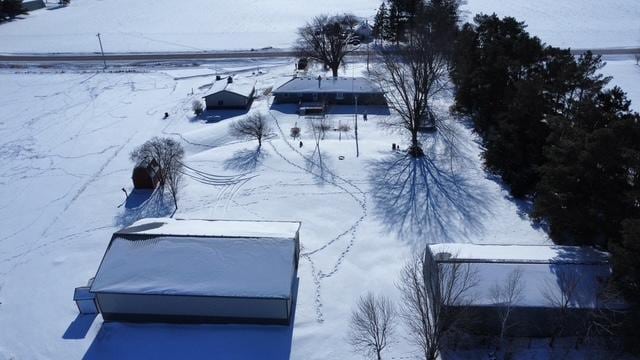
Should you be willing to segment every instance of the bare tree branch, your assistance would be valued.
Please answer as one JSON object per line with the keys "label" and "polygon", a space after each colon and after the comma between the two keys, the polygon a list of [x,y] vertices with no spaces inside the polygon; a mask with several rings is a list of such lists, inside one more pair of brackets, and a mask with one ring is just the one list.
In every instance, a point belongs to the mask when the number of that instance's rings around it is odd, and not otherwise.
{"label": "bare tree branch", "polygon": [[503,284],[496,283],[490,290],[490,296],[497,310],[500,323],[500,332],[499,343],[501,348],[507,332],[507,330],[515,324],[510,323],[510,318],[514,306],[522,300],[523,296],[524,286],[522,278],[522,268],[518,268],[510,272]]}
{"label": "bare tree branch", "polygon": [[350,326],[349,341],[355,351],[364,353],[379,360],[382,359],[382,352],[389,344],[394,334],[395,318],[395,310],[390,300],[383,296],[374,296],[371,292],[360,298],[358,302],[357,307],[352,313]]}
{"label": "bare tree branch", "polygon": [[351,44],[354,34],[353,30],[357,22],[356,16],[349,14],[330,16],[324,15],[318,16],[298,30],[298,39],[295,49],[299,56],[313,59],[330,68],[334,77],[338,77],[338,71],[340,67],[344,62],[345,57],[355,49]]}
{"label": "bare tree branch", "polygon": [[391,128],[398,128],[407,131],[411,137],[410,154],[417,157],[424,155],[418,140],[418,134],[422,126],[432,126],[438,129],[438,120],[432,108],[434,97],[448,89],[448,61],[445,55],[437,48],[435,40],[427,27],[411,35],[407,43],[398,47],[383,47],[380,55],[382,62],[373,69],[374,77],[384,92],[390,107],[398,114],[398,118],[392,118],[385,125]]}
{"label": "bare tree branch", "polygon": [[229,131],[231,136],[242,139],[257,139],[259,144],[258,148],[261,147],[263,139],[273,134],[273,130],[271,125],[268,121],[266,116],[262,113],[253,113],[231,124]]}
{"label": "bare tree branch", "polygon": [[416,256],[403,267],[398,287],[402,293],[401,315],[408,327],[411,341],[420,348],[425,360],[435,360],[441,348],[443,338],[457,329],[464,328],[470,321],[464,305],[469,303],[472,290],[478,283],[477,274],[469,264],[452,262],[442,264],[426,263],[423,256]]}

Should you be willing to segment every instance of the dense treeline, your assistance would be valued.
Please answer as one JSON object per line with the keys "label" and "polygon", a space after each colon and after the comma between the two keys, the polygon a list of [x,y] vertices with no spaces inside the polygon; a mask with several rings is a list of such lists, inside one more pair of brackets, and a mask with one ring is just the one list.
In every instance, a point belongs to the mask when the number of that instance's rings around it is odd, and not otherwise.
{"label": "dense treeline", "polygon": [[21,14],[27,13],[23,9],[22,0],[0,0],[0,21],[7,19],[11,19]]}
{"label": "dense treeline", "polygon": [[380,6],[374,20],[373,33],[375,38],[398,44],[406,41],[409,36],[417,31],[423,31],[427,25],[434,39],[438,39],[440,48],[445,48],[453,42],[457,29],[457,25],[459,18],[459,0],[384,0]]}
{"label": "dense treeline", "polygon": [[636,259],[640,258],[640,116],[630,109],[630,101],[619,87],[606,87],[610,79],[598,74],[604,64],[600,57],[587,53],[577,58],[568,51],[544,45],[538,38],[529,35],[524,24],[508,17],[501,19],[494,15],[477,15],[473,24],[465,24],[458,34],[452,61],[451,77],[456,89],[455,110],[473,119],[475,129],[483,138],[485,148],[483,156],[487,169],[501,176],[515,197],[531,197],[534,201],[533,219],[548,222],[552,238],[559,244],[594,245],[611,251],[614,256],[615,277],[632,302],[640,303],[640,268]]}

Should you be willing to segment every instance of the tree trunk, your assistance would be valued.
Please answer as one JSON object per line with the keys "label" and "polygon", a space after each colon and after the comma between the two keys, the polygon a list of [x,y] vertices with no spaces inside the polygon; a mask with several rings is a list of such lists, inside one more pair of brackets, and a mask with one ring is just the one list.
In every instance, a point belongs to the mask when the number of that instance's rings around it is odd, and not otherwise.
{"label": "tree trunk", "polygon": [[408,152],[411,156],[416,157],[420,157],[424,156],[424,153],[419,144],[418,139],[418,134],[417,129],[413,129],[411,132],[411,144],[410,148]]}
{"label": "tree trunk", "polygon": [[332,75],[334,78],[338,77],[339,63],[338,65],[332,66],[331,65]]}

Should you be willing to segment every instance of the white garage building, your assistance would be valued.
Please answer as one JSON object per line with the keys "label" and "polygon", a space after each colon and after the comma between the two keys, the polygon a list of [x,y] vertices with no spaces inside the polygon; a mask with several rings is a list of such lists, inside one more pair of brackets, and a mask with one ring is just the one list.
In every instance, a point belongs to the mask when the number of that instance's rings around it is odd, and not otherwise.
{"label": "white garage building", "polygon": [[284,222],[163,219],[144,219],[114,234],[90,288],[95,297],[96,304],[105,321],[204,323],[247,323],[288,324],[292,315],[299,251],[299,222]]}

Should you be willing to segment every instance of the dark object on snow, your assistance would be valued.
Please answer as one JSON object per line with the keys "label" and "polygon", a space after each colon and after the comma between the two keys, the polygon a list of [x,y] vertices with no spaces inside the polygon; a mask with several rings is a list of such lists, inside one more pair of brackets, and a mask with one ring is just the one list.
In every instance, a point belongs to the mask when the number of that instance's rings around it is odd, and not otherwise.
{"label": "dark object on snow", "polygon": [[395,143],[392,143],[392,150],[394,150],[395,151],[397,147]]}
{"label": "dark object on snow", "polygon": [[165,112],[164,114],[164,118],[162,119],[167,119],[169,116],[168,112]]}
{"label": "dark object on snow", "polygon": [[338,157],[339,160],[344,160],[345,158],[345,157],[341,155],[341,156]]}
{"label": "dark object on snow", "polygon": [[139,163],[134,169],[132,175],[133,184],[135,189],[155,189],[160,181],[160,169],[159,165],[155,159],[145,160]]}
{"label": "dark object on snow", "polygon": [[363,115],[364,122],[365,121],[369,120],[368,119],[368,115],[366,111]]}
{"label": "dark object on snow", "polygon": [[299,147],[302,148],[303,147],[303,143],[301,140],[299,143]]}
{"label": "dark object on snow", "polygon": [[308,59],[306,58],[300,58],[297,63],[297,70],[306,70],[308,65]]}

